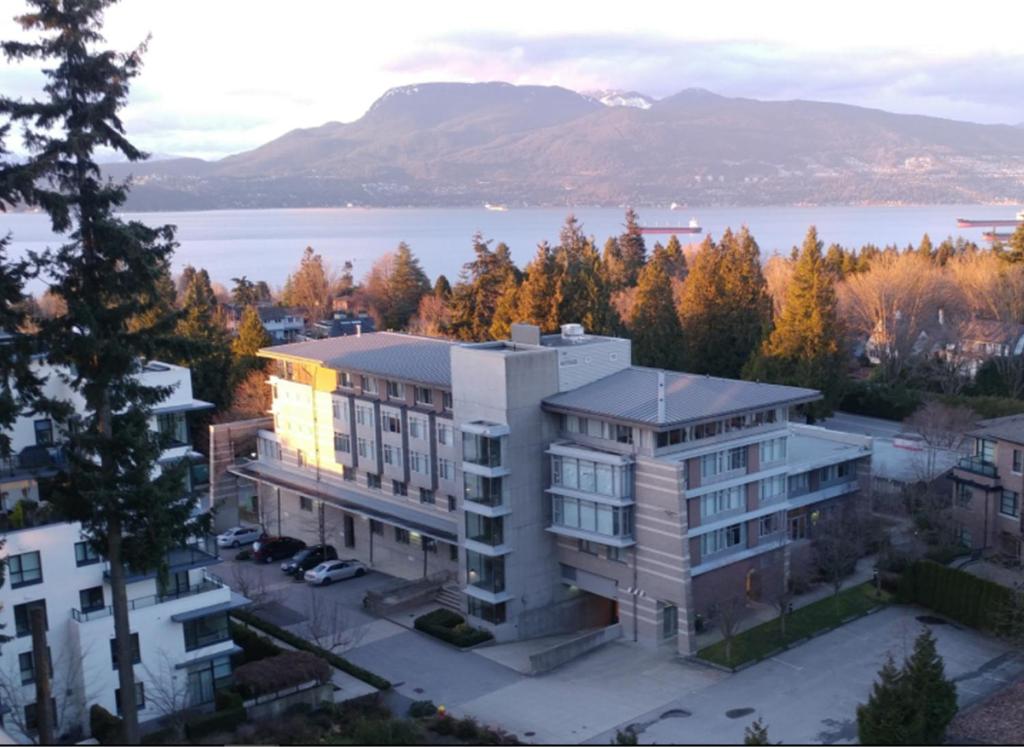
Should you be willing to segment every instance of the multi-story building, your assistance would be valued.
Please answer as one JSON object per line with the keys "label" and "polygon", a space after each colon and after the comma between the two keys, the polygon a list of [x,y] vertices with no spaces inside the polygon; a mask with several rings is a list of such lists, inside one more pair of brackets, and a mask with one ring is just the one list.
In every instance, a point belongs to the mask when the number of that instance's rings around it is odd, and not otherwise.
{"label": "multi-story building", "polygon": [[[293,342],[303,336],[306,326],[305,316],[301,309],[264,304],[260,304],[255,307],[264,328],[275,344]],[[227,326],[230,331],[236,332],[239,326],[246,307],[234,304],[225,305]]]}
{"label": "multi-story building", "polygon": [[953,469],[953,515],[960,541],[966,546],[1018,562],[1024,560],[1024,525],[1021,514],[1021,496],[1024,491],[1024,414],[980,421],[977,428],[967,434],[973,441],[973,455],[961,459]]}
{"label": "multi-story building", "polygon": [[821,397],[812,390],[632,367],[629,340],[584,334],[579,325],[566,325],[560,335],[541,336],[536,327],[514,324],[512,340],[469,345],[387,332],[267,348],[261,354],[278,362],[272,377],[274,430],[260,433],[257,459],[232,471],[256,482],[261,519],[271,532],[316,534],[382,570],[410,578],[446,571],[458,581],[470,621],[490,629],[502,641],[621,621],[626,634],[641,643],[691,650],[697,615],[708,616],[722,600],[759,596],[770,575],[787,572],[820,512],[857,491],[871,454],[869,438],[789,423],[790,410]]}
{"label": "multi-story building", "polygon": [[[0,703],[6,712],[1,725],[13,735],[29,736],[35,727],[35,661],[29,627],[32,608],[44,610],[58,734],[88,734],[88,709],[95,703],[117,714],[119,702],[108,564],[86,544],[79,523],[63,521],[46,502],[50,480],[63,465],[60,434],[49,420],[28,416],[19,418],[11,433],[15,455],[0,469],[0,554],[6,563],[6,576],[0,588],[0,622],[11,639],[0,647]],[[168,553],[166,579],[158,579],[156,572],[129,573],[127,591],[135,657],[135,673],[140,722],[160,717],[173,705],[180,707],[212,702],[215,688],[231,674],[230,655],[237,650],[228,633],[227,610],[244,601],[205,571],[219,561],[214,548],[199,542]],[[208,467],[190,447],[186,414],[210,405],[193,398],[189,369],[150,361],[139,376],[147,385],[174,387],[171,396],[155,408],[151,428],[171,438],[161,461],[190,460],[187,490],[205,496]],[[74,402],[81,401],[63,390],[65,383],[45,364],[40,367],[48,394]]]}

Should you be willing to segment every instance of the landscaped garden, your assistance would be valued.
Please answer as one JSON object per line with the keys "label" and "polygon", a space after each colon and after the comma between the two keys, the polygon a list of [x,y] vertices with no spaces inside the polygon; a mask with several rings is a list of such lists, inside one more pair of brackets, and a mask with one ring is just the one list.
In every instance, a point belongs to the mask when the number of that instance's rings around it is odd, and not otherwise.
{"label": "landscaped garden", "polygon": [[699,651],[698,658],[732,669],[764,658],[777,651],[816,634],[835,628],[851,618],[860,616],[875,608],[886,605],[891,596],[883,590],[880,597],[874,585],[868,582],[850,588],[795,610],[786,616],[784,636],[778,618],[736,634],[729,640],[722,640]]}
{"label": "landscaped garden", "polygon": [[461,615],[449,609],[441,608],[425,614],[417,618],[413,623],[416,629],[438,638],[458,647],[464,648],[476,645],[492,639],[492,634],[488,631],[470,626]]}

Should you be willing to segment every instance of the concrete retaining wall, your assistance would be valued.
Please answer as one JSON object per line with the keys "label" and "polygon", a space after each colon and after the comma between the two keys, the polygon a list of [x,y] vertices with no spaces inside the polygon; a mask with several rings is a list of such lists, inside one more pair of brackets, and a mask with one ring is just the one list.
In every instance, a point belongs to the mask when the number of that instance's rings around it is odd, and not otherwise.
{"label": "concrete retaining wall", "polygon": [[593,627],[597,625],[606,625],[609,621],[609,601],[601,597],[585,593],[576,597],[541,608],[524,611],[517,619],[517,635],[520,640],[569,633]]}
{"label": "concrete retaining wall", "polygon": [[333,702],[333,686],[330,682],[320,685],[313,682],[250,700],[245,702],[246,714],[250,720],[259,720],[273,718],[279,716],[291,706],[300,703],[306,703],[315,708],[324,700]]}
{"label": "concrete retaining wall", "polygon": [[380,616],[386,616],[402,610],[424,605],[432,601],[445,583],[451,581],[451,574],[447,572],[441,572],[427,578],[411,582],[405,585],[384,591],[371,591],[366,594],[365,605],[367,610],[373,614]]}
{"label": "concrete retaining wall", "polygon": [[620,624],[615,624],[604,628],[584,634],[579,637],[533,654],[529,656],[531,674],[538,674],[549,671],[603,645],[608,642],[620,638],[622,633]]}

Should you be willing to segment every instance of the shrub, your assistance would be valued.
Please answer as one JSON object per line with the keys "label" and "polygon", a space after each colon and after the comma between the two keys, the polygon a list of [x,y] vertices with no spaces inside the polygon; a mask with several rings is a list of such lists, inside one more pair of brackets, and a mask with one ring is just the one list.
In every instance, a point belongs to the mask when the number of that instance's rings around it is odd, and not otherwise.
{"label": "shrub", "polygon": [[1012,398],[989,396],[944,395],[939,399],[945,404],[953,406],[963,406],[971,408],[982,419],[994,418],[1024,413],[1024,401]]}
{"label": "shrub", "polygon": [[231,710],[235,710],[243,707],[244,703],[243,696],[236,689],[226,689],[218,690],[215,695],[215,707],[217,711]]}
{"label": "shrub", "polygon": [[456,737],[465,741],[472,742],[476,742],[479,736],[480,728],[476,720],[471,717],[466,717],[456,722],[454,731]]}
{"label": "shrub", "polygon": [[249,561],[253,559],[253,554],[251,549],[241,549],[234,557],[234,561]]}
{"label": "shrub", "polygon": [[90,731],[93,737],[101,744],[123,744],[122,729],[122,719],[114,715],[98,704],[93,704],[89,710],[90,722]]}
{"label": "shrub", "polygon": [[230,626],[232,638],[237,645],[243,649],[241,653],[235,655],[233,663],[236,667],[245,664],[278,655],[285,650],[275,644],[268,638],[259,634],[240,624],[232,622]]}
{"label": "shrub", "polygon": [[312,653],[327,661],[331,665],[381,690],[389,689],[392,685],[388,680],[358,666],[338,655],[321,648],[303,638],[272,623],[266,621],[252,613],[242,610],[233,610],[231,615],[253,627],[258,629],[298,649]]}
{"label": "shrub", "polygon": [[841,402],[839,409],[852,413],[899,421],[904,420],[916,411],[922,402],[921,393],[898,383],[894,384],[879,382],[851,382]]}
{"label": "shrub", "polygon": [[449,715],[439,715],[431,724],[429,728],[436,733],[443,736],[451,735],[455,732],[456,720]]}
{"label": "shrub", "polygon": [[446,608],[442,608],[425,614],[421,616],[414,621],[415,628],[461,648],[472,646],[489,640],[493,637],[490,632],[475,628],[467,624],[462,616]]}
{"label": "shrub", "polygon": [[627,730],[617,730],[613,744],[618,745],[638,745],[638,737],[634,732]]}
{"label": "shrub", "polygon": [[437,708],[432,700],[419,700],[413,702],[410,707],[408,713],[410,717],[417,718],[422,718],[432,716],[437,713]]}
{"label": "shrub", "polygon": [[256,696],[289,688],[313,680],[321,684],[330,680],[331,668],[324,660],[314,654],[303,651],[288,651],[276,656],[246,664],[234,670],[233,677],[240,691],[246,696]]}
{"label": "shrub", "polygon": [[154,745],[175,744],[181,741],[180,735],[175,727],[169,726],[142,735],[141,739],[141,743],[145,745]]}
{"label": "shrub", "polygon": [[189,720],[185,725],[185,733],[189,740],[196,741],[216,732],[232,732],[242,723],[246,720],[246,712],[243,708],[239,709],[220,711],[202,715]]}
{"label": "shrub", "polygon": [[408,745],[421,743],[423,735],[420,728],[415,722],[405,719],[360,719],[354,726],[351,737],[353,744],[378,745]]}
{"label": "shrub", "polygon": [[306,717],[310,715],[313,710],[313,706],[311,704],[303,702],[295,703],[286,708],[283,715],[287,717],[292,717],[299,716]]}

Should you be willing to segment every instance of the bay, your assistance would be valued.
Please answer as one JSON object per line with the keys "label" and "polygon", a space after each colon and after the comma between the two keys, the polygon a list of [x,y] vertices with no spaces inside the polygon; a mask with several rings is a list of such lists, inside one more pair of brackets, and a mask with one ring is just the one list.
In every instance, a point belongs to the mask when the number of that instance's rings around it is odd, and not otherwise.
{"label": "bay", "polygon": [[[150,225],[175,224],[180,245],[174,256],[175,273],[188,264],[207,268],[213,280],[230,286],[231,278],[243,275],[280,287],[297,265],[304,247],[311,246],[338,268],[346,260],[353,262],[357,279],[363,277],[377,257],[404,241],[409,244],[432,279],[443,272],[453,283],[463,264],[472,258],[471,240],[474,233],[508,244],[515,262],[524,267],[541,239],[555,244],[566,215],[572,211],[601,247],[607,237],[623,232],[624,210],[608,208],[543,208],[494,211],[481,208],[283,209],[137,213],[124,216]],[[822,241],[850,246],[918,243],[925,232],[937,243],[946,237],[960,235],[981,243],[982,229],[957,229],[956,218],[1013,218],[1018,208],[1010,206],[931,205],[921,206],[774,207],[686,208],[674,211],[664,208],[638,208],[642,225],[684,225],[693,217],[716,239],[726,227],[748,225],[766,257],[800,244],[809,225],[816,225]],[[40,213],[0,213],[0,236],[10,231],[13,256],[59,244],[59,239],[50,232],[48,218]],[[647,236],[648,249],[656,240],[667,241],[668,236]],[[701,241],[702,236],[679,236],[684,243]]]}

